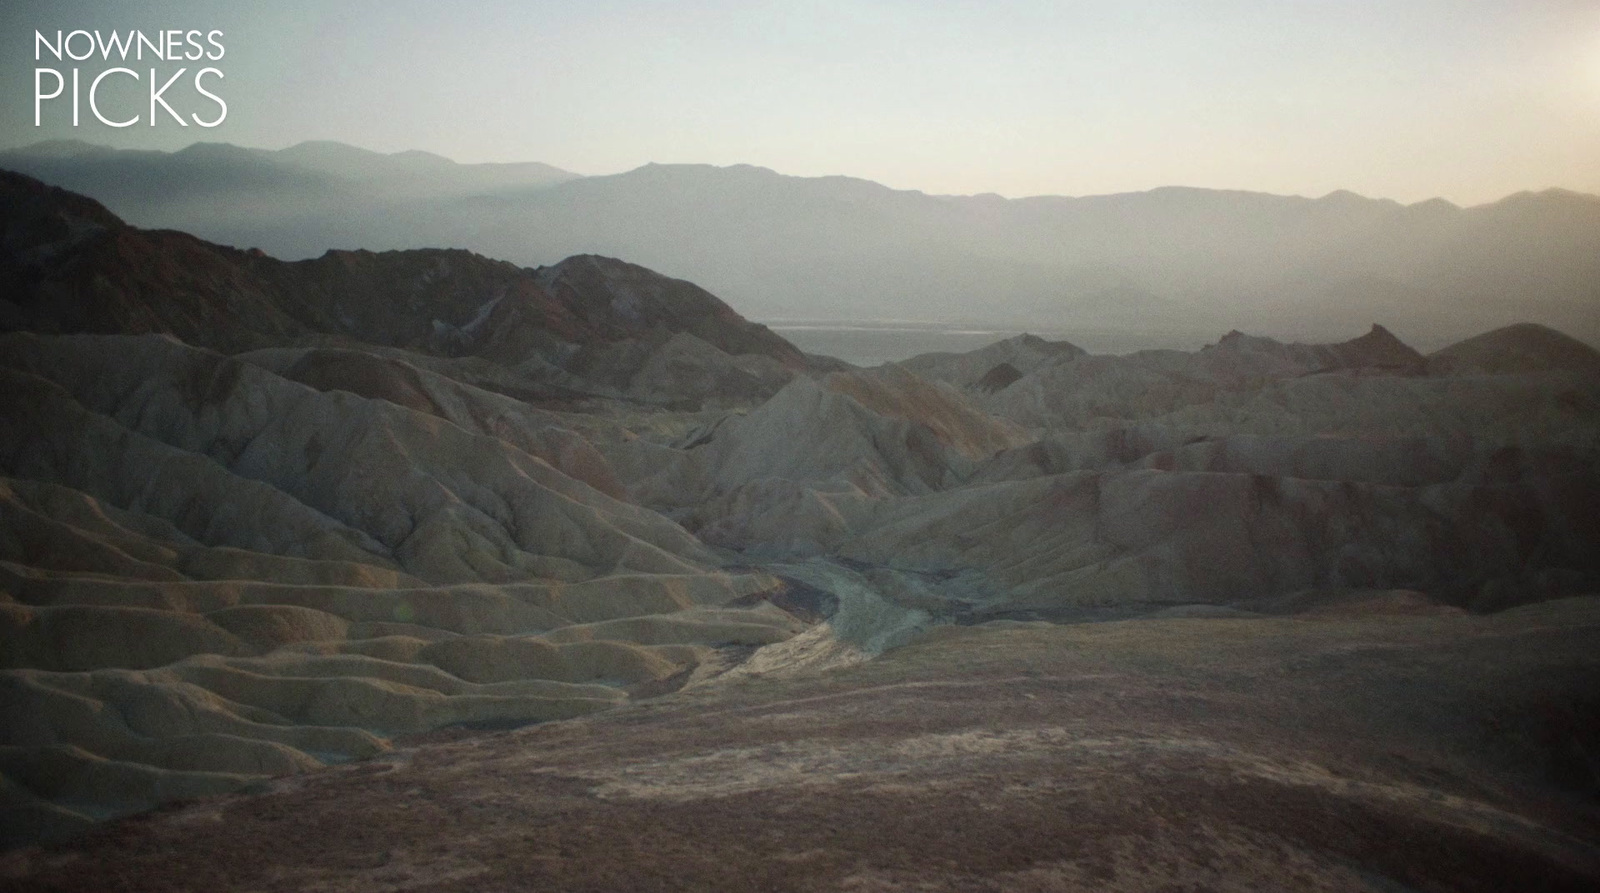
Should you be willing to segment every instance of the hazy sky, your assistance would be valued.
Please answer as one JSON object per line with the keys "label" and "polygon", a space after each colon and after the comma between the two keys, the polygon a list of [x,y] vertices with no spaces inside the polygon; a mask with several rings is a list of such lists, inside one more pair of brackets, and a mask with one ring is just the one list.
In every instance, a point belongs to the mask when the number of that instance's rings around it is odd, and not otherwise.
{"label": "hazy sky", "polygon": [[[0,146],[68,136],[119,147],[177,148],[204,139],[277,149],[306,139],[333,139],[383,151],[425,149],[463,161],[540,160],[584,174],[619,172],[649,162],[751,163],[798,175],[847,174],[932,193],[1099,194],[1175,184],[1319,195],[1338,188],[1411,201],[1439,195],[1467,205],[1552,185],[1600,194],[1600,0],[1235,0],[1231,2],[607,2],[418,3],[412,2],[143,3],[10,0],[1,6]],[[171,122],[111,129],[89,117],[73,129],[66,100],[44,104],[45,127],[33,127],[34,30],[222,29],[222,79],[206,85],[229,103],[225,123],[210,130]],[[120,76],[108,82],[103,103],[141,114],[145,87]],[[215,115],[184,80],[166,94],[180,113]],[[82,63],[83,81],[110,66],[97,58]],[[198,64],[156,62],[162,81],[184,65]]]}

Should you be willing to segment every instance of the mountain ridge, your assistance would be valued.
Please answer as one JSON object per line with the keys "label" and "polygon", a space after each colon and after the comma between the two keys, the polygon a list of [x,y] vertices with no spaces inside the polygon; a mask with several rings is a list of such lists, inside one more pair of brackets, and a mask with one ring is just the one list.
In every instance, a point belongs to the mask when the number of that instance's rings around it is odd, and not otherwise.
{"label": "mountain ridge", "polygon": [[534,392],[571,393],[570,376],[557,368],[574,363],[602,382],[627,390],[629,378],[661,348],[672,333],[686,333],[708,346],[705,361],[735,374],[736,357],[750,353],[771,366],[747,384],[760,392],[810,364],[798,350],[764,326],[749,322],[713,295],[695,285],[610,258],[579,254],[553,266],[529,269],[456,248],[380,252],[331,250],[316,258],[290,262],[207,242],[184,233],[132,227],[95,201],[17,174],[0,172],[0,208],[6,252],[0,259],[0,278],[9,288],[0,303],[0,328],[48,332],[169,333],[189,343],[230,352],[330,340],[397,348],[445,358],[490,356],[503,365],[545,369],[524,384]]}
{"label": "mountain ridge", "polygon": [[[1099,328],[1134,333],[1159,328],[1195,344],[1245,317],[1261,319],[1265,333],[1288,339],[1333,340],[1380,317],[1404,339],[1427,349],[1522,320],[1553,326],[1595,344],[1600,336],[1600,199],[1568,191],[1526,192],[1465,209],[1436,198],[1408,205],[1336,191],[1317,197],[1171,186],[1140,192],[1072,197],[938,196],[845,176],[797,177],[750,165],[651,164],[616,174],[572,177],[514,165],[454,165],[410,153],[385,154],[314,142],[272,152],[204,143],[176,153],[117,152],[57,144],[0,152],[0,164],[95,197],[141,227],[172,228],[286,258],[318,257],[329,248],[459,247],[533,268],[583,253],[619,257],[703,286],[754,318],[972,320],[1015,331]],[[316,165],[293,164],[295,156],[339,156]]]}
{"label": "mountain ridge", "polygon": [[1465,205],[1437,196],[1407,202],[1387,196],[1372,196],[1341,187],[1320,195],[1228,187],[1205,187],[1173,183],[1133,190],[1073,194],[1059,193],[1034,193],[1007,196],[992,192],[962,193],[933,192],[913,187],[896,187],[869,178],[846,174],[791,175],[763,165],[745,162],[718,164],[707,162],[647,162],[625,170],[600,174],[581,174],[539,161],[463,162],[428,150],[412,149],[384,152],[330,139],[308,139],[280,149],[244,146],[224,141],[199,141],[177,150],[123,149],[76,138],[46,140],[0,149],[0,157],[11,155],[177,155],[198,147],[226,147],[248,153],[273,156],[310,154],[307,150],[327,149],[354,157],[426,160],[431,163],[443,162],[459,167],[498,167],[520,165],[543,168],[575,180],[622,176],[646,170],[678,168],[752,172],[801,181],[841,181],[871,185],[887,191],[937,198],[1011,202],[1046,200],[1088,200],[1118,198],[1140,195],[1184,192],[1266,197],[1315,202],[1333,202],[1357,200],[1407,208],[1447,206],[1460,211],[1488,207],[1527,197],[1549,196],[1600,201],[1600,195],[1558,186],[1518,190],[1498,198]]}

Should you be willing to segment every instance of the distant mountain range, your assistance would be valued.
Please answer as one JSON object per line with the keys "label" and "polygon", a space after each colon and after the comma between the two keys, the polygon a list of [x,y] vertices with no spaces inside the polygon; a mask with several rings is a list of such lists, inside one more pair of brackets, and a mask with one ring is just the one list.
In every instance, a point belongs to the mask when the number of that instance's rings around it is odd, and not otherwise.
{"label": "distant mountain range", "polygon": [[1203,340],[1246,319],[1258,334],[1313,340],[1349,337],[1379,318],[1405,339],[1426,349],[1507,323],[1531,319],[1600,343],[1600,198],[1559,190],[1521,194],[1467,209],[1437,199],[1409,206],[1338,191],[1318,199],[1174,187],[1137,193],[1084,197],[933,196],[846,177],[800,178],[750,166],[650,165],[618,175],[583,177],[542,164],[461,164],[419,151],[384,155],[336,143],[305,143],[278,152],[202,143],[174,153],[114,150],[76,142],[54,142],[0,152],[0,165],[91,196],[138,227],[168,227],[290,259],[318,256],[330,248],[460,247],[534,267],[582,252],[618,256],[701,284],[753,319],[940,320],[1049,332],[1137,331],[1159,341]]}

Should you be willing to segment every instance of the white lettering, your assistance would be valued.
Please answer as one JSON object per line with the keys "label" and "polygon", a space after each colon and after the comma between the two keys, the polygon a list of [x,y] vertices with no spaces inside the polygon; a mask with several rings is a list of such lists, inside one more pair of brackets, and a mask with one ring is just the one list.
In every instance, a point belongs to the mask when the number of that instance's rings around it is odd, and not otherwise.
{"label": "white lettering", "polygon": [[201,83],[201,78],[208,73],[214,73],[219,79],[225,76],[219,69],[208,67],[197,73],[195,80],[195,87],[198,92],[216,102],[220,108],[220,112],[214,121],[207,122],[202,120],[196,115],[190,115],[197,125],[204,127],[214,127],[224,122],[227,112],[227,106],[224,100],[205,89]]}
{"label": "white lettering", "polygon": [[[64,88],[64,78],[57,70],[46,68],[37,68],[35,75],[35,127],[41,126],[41,104],[43,100],[59,97]],[[45,96],[41,91],[43,76],[47,74],[53,76],[56,80],[57,84],[54,92]]]}
{"label": "white lettering", "polygon": [[134,32],[130,31],[125,37],[120,37],[117,31],[112,31],[109,40],[102,38],[100,31],[95,31],[95,37],[103,59],[109,60],[112,50],[118,51],[120,59],[125,60],[128,52],[133,44]]}
{"label": "white lettering", "polygon": [[[67,35],[63,42],[63,48],[67,56],[76,61],[83,61],[92,57],[95,51],[95,38],[88,31],[76,30]],[[74,53],[72,47],[72,40],[81,34],[88,42],[88,47],[82,55]]]}
{"label": "white lettering", "polygon": [[89,95],[89,104],[94,115],[105,125],[118,128],[130,126],[138,122],[138,117],[122,122],[115,122],[108,119],[101,113],[97,106],[97,89],[103,79],[114,73],[123,73],[131,76],[138,80],[140,76],[135,72],[125,68],[110,68],[98,75],[91,84]]}
{"label": "white lettering", "polygon": [[62,60],[62,52],[63,36],[60,30],[57,31],[56,43],[52,46],[47,39],[41,33],[36,30],[36,40],[35,45],[36,61],[43,60],[39,48],[41,44],[54,55],[57,60]]}
{"label": "white lettering", "polygon": [[179,69],[159,90],[155,88],[156,80],[156,72],[152,68],[150,86],[150,126],[156,126],[156,107],[158,103],[166,110],[168,114],[182,126],[188,126],[187,122],[167,103],[163,97],[164,92],[185,73],[187,69]]}

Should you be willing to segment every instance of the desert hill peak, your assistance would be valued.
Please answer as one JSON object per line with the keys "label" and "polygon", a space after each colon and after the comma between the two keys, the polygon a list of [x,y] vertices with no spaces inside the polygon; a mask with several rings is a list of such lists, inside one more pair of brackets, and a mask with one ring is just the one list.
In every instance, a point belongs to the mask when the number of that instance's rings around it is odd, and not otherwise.
{"label": "desert hill peak", "polygon": [[1284,344],[1268,337],[1248,335],[1233,329],[1208,350],[1220,355],[1227,353],[1277,358],[1300,367],[1307,372],[1340,369],[1374,368],[1418,371],[1424,362],[1423,356],[1381,325],[1374,323],[1366,334],[1347,341],[1333,344]]}
{"label": "desert hill peak", "polygon": [[1491,373],[1507,373],[1561,370],[1600,376],[1600,351],[1563,333],[1537,323],[1518,323],[1476,336],[1449,346],[1428,356],[1430,365],[1462,371],[1479,371]]}

